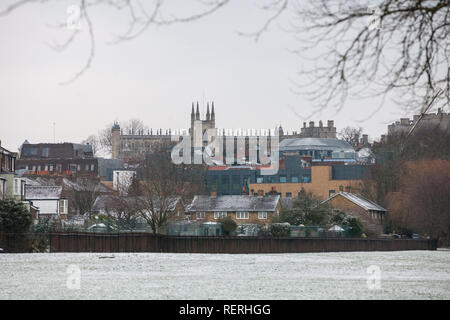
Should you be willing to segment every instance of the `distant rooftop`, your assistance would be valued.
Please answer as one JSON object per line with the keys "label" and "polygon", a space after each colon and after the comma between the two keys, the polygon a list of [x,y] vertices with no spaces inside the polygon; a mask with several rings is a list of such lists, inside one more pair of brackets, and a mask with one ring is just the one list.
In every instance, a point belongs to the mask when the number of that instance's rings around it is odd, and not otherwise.
{"label": "distant rooftop", "polygon": [[25,189],[25,200],[52,200],[61,199],[62,187],[58,186],[26,186]]}
{"label": "distant rooftop", "polygon": [[272,196],[267,196],[261,197],[242,195],[228,195],[213,197],[199,195],[201,196],[195,196],[188,210],[192,212],[203,211],[275,211],[280,198],[280,195]]}
{"label": "distant rooftop", "polygon": [[28,143],[21,146],[21,150],[20,159],[24,159],[57,158],[93,158],[93,150],[91,145],[87,144],[83,144],[69,143],[65,142],[63,143],[46,143],[32,144]]}
{"label": "distant rooftop", "polygon": [[340,192],[335,194],[326,200],[324,202],[328,201],[333,198],[338,196],[342,196],[349,200],[350,201],[366,210],[381,211],[387,211],[387,210],[374,202],[366,198],[359,194],[356,194],[344,192]]}
{"label": "distant rooftop", "polygon": [[279,147],[280,151],[286,151],[309,150],[320,150],[343,151],[353,151],[352,147],[349,143],[344,140],[337,139],[333,138],[293,138],[281,141]]}

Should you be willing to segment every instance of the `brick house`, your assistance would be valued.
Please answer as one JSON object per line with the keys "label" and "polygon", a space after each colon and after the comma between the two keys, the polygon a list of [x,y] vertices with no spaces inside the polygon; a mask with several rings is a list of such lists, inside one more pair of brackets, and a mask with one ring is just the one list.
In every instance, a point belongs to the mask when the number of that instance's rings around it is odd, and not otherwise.
{"label": "brick house", "polygon": [[354,194],[345,192],[340,192],[333,195],[323,202],[327,203],[335,210],[339,210],[341,211],[359,218],[364,226],[365,233],[369,235],[378,235],[383,233],[383,224],[386,218],[387,210],[374,202],[358,194]]}
{"label": "brick house", "polygon": [[94,156],[92,146],[88,144],[62,143],[44,143],[36,144],[24,143],[21,147],[20,156],[16,163],[18,169],[26,170],[27,174],[42,175],[66,175],[91,176],[96,177],[98,174],[98,160]]}
{"label": "brick house", "polygon": [[209,222],[215,222],[224,217],[229,216],[239,224],[264,224],[269,223],[272,217],[279,214],[281,209],[280,195],[269,195],[261,197],[256,196],[238,195],[210,196],[201,196],[195,196],[187,210],[191,220],[199,220]]}

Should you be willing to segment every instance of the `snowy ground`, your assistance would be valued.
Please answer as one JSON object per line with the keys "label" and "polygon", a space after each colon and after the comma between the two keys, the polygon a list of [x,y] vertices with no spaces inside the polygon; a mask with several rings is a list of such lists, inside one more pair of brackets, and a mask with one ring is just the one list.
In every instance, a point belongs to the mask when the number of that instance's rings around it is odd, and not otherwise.
{"label": "snowy ground", "polygon": [[[96,253],[0,254],[0,299],[273,299],[450,299],[450,251],[400,251],[396,252],[375,252],[245,255],[126,253],[102,254]],[[377,265],[381,271],[381,289],[368,289],[367,267]],[[78,265],[81,271],[80,289],[67,289],[67,279],[77,275],[66,271],[69,265]],[[69,280],[69,287],[77,283]],[[374,281],[368,283],[376,285]]]}

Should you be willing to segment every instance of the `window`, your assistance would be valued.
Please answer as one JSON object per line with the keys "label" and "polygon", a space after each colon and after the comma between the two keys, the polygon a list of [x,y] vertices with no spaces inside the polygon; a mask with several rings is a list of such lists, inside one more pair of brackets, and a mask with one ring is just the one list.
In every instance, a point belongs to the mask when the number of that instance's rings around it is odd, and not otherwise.
{"label": "window", "polygon": [[49,157],[49,148],[43,148],[42,151],[42,157]]}
{"label": "window", "polygon": [[280,176],[280,183],[286,183],[287,181],[287,180],[286,176]]}
{"label": "window", "polygon": [[95,165],[93,164],[91,164],[91,171],[94,171],[95,167]]}
{"label": "window", "polygon": [[14,181],[14,195],[20,195],[20,191],[21,181],[19,178],[15,178]]}
{"label": "window", "polygon": [[258,212],[258,219],[267,219],[267,212],[263,211],[264,212]]}
{"label": "window", "polygon": [[44,170],[44,171],[48,171],[48,165],[45,165]]}
{"label": "window", "polygon": [[5,198],[5,188],[6,180],[2,179],[0,179],[0,200],[4,200]]}
{"label": "window", "polygon": [[257,177],[256,182],[257,183],[263,183],[263,177]]}
{"label": "window", "polygon": [[291,178],[291,182],[294,183],[298,183],[299,181],[299,180],[298,176],[292,176]]}
{"label": "window", "polygon": [[214,219],[219,219],[223,218],[227,216],[227,212],[214,212]]}
{"label": "window", "polygon": [[67,200],[63,199],[61,200],[59,200],[59,213],[62,214],[67,214]]}
{"label": "window", "polygon": [[52,173],[53,169],[53,165],[50,165],[49,167],[49,171],[51,171]]}
{"label": "window", "polygon": [[86,164],[85,167],[85,171],[89,171],[89,164]]}
{"label": "window", "polygon": [[286,198],[292,198],[292,193],[290,192],[286,192]]}
{"label": "window", "polygon": [[196,218],[199,219],[204,219],[205,217],[205,212],[197,212],[196,214]]}
{"label": "window", "polygon": [[331,196],[335,194],[335,190],[329,190],[329,196]]}
{"label": "window", "polygon": [[301,182],[306,183],[311,183],[311,175],[303,175],[302,178],[303,181]]}
{"label": "window", "polygon": [[248,219],[249,217],[249,212],[245,211],[239,211],[241,212],[236,212],[236,219]]}

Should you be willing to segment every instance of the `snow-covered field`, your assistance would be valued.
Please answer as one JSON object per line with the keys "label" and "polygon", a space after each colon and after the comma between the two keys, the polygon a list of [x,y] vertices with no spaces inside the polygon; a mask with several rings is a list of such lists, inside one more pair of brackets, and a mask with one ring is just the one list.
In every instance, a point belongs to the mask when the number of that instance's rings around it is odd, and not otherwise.
{"label": "snow-covered field", "polygon": [[[103,254],[99,253],[0,254],[0,299],[275,299],[450,299],[450,251],[400,251],[396,252],[370,252],[250,255],[202,254],[132,253]],[[379,289],[369,289],[367,268],[373,265],[380,267],[381,280]],[[77,267],[70,269],[68,265],[77,265],[81,272],[79,289],[76,289]],[[376,286],[377,281],[369,280],[369,286]]]}

